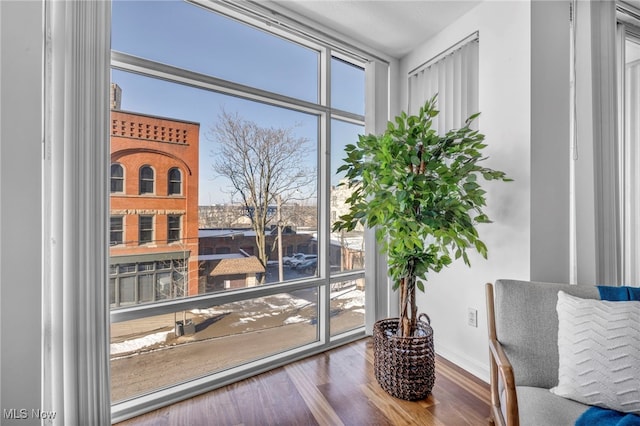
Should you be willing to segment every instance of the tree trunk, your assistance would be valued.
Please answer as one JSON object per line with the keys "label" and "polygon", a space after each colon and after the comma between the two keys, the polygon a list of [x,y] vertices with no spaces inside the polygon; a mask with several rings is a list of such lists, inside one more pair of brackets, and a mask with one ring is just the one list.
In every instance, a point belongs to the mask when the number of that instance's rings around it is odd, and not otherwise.
{"label": "tree trunk", "polygon": [[416,277],[415,277],[412,264],[410,264],[408,274],[407,276],[401,279],[399,290],[400,292],[400,313],[398,334],[402,337],[409,337],[413,335],[417,328],[417,315],[418,317],[416,298]]}
{"label": "tree trunk", "polygon": [[410,331],[411,335],[416,331],[417,327],[417,319],[418,313],[417,313],[416,290],[416,279],[413,275],[410,280],[411,280],[411,285],[409,289],[411,306],[411,322],[410,320],[411,327]]}
{"label": "tree trunk", "polygon": [[259,283],[264,284],[266,280],[267,255],[266,248],[265,223],[264,219],[260,216],[252,225],[253,229],[256,234],[255,237],[256,245],[258,250],[257,257],[265,269],[265,273],[262,276]]}
{"label": "tree trunk", "polygon": [[402,337],[409,337],[411,330],[410,323],[408,315],[409,315],[408,310],[409,302],[408,295],[409,297],[407,279],[402,277],[400,284],[400,312],[398,334]]}

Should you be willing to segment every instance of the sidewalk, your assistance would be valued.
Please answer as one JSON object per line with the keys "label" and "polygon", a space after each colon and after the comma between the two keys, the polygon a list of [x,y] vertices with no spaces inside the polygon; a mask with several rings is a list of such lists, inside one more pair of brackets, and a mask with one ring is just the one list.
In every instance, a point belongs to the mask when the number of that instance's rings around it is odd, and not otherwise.
{"label": "sidewalk", "polygon": [[[125,347],[132,342],[139,341],[144,346],[111,355],[112,401],[118,401],[185,381],[284,350],[315,341],[317,337],[316,305],[307,300],[282,294],[218,306],[186,313],[186,317],[194,322],[196,330],[195,334],[174,337],[175,320],[183,320],[183,313],[169,314],[112,324],[112,349],[119,345]],[[331,325],[334,330],[345,330],[364,324],[363,292],[354,291],[332,300],[332,309]]]}
{"label": "sidewalk", "polygon": [[[143,336],[152,332],[161,331],[174,331],[175,321],[179,321],[183,320],[183,312],[179,313],[160,315],[134,320],[115,323],[111,324],[111,343],[121,342],[125,340]],[[195,318],[190,312],[186,312],[187,319]]]}
{"label": "sidewalk", "polygon": [[[298,322],[309,322],[317,315],[315,304],[303,299],[285,293],[265,297],[230,303],[210,308],[161,315],[111,324],[112,358],[147,352],[167,346],[249,332],[258,329],[267,329]],[[178,337],[174,335],[175,321],[183,321],[187,319],[193,321],[196,332]],[[113,351],[117,345],[117,352]]]}

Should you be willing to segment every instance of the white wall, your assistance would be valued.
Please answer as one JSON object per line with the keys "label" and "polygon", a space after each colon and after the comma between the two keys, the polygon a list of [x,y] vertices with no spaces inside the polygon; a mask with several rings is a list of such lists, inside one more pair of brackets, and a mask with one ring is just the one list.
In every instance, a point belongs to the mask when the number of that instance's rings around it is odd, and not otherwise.
{"label": "white wall", "polygon": [[27,409],[29,418],[24,420],[0,420],[1,425],[18,424],[22,425],[41,424],[38,420],[30,417],[32,409],[40,409],[41,385],[41,219],[41,117],[42,65],[42,2],[0,1],[0,307],[0,410]]}
{"label": "white wall", "polygon": [[[505,172],[515,181],[510,183],[492,182],[484,186],[488,190],[486,211],[494,223],[479,227],[480,237],[488,245],[489,257],[487,261],[476,255],[470,256],[473,268],[467,268],[460,260],[438,274],[429,275],[425,293],[418,296],[420,311],[428,313],[432,320],[436,351],[479,377],[488,380],[488,355],[484,284],[500,278],[530,279],[530,215],[531,103],[530,80],[531,58],[530,4],[526,2],[488,1],[479,5],[453,24],[402,59],[400,73],[401,105],[404,110],[407,106],[407,72],[423,63],[475,31],[479,31],[479,86],[480,130],[486,135],[488,160],[485,165]],[[478,310],[478,328],[467,326],[467,310],[470,306]]]}

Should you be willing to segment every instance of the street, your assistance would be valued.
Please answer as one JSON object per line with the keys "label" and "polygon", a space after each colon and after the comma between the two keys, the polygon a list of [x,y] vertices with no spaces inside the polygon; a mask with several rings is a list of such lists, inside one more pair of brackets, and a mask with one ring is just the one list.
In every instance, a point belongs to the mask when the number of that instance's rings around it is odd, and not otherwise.
{"label": "street", "polygon": [[[293,292],[236,302],[205,309],[189,311],[184,315],[195,324],[195,334],[176,337],[173,332],[174,319],[183,320],[182,312],[175,316],[171,314],[112,324],[111,329],[112,342],[111,373],[112,401],[119,401],[201,376],[317,340],[317,314],[315,289],[306,289]],[[364,325],[364,293],[353,286],[332,293],[331,310],[331,328],[337,332]],[[151,340],[154,336],[158,337],[157,341]]]}

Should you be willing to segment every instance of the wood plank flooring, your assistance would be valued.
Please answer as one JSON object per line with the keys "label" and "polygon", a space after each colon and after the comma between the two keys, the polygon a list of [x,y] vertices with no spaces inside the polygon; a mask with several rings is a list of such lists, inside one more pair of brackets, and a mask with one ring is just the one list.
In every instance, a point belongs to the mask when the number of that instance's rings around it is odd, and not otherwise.
{"label": "wood plank flooring", "polygon": [[156,426],[241,425],[245,426],[284,425],[358,426],[371,425],[416,425],[439,426],[488,425],[489,405],[489,386],[441,357],[436,358],[436,380],[432,395],[424,400],[412,402],[395,399],[382,390],[375,380],[373,373],[372,338],[367,338],[294,363],[120,423],[119,426]]}

